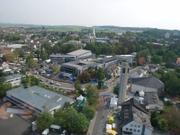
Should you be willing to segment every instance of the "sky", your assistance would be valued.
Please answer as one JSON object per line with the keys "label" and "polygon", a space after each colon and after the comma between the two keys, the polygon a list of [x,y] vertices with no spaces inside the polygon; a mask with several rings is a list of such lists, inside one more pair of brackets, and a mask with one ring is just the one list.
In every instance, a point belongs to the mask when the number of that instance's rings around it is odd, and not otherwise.
{"label": "sky", "polygon": [[180,0],[0,0],[0,22],[3,23],[29,24],[48,25],[78,25],[83,26],[112,25],[126,27],[148,27],[170,29],[180,29]]}

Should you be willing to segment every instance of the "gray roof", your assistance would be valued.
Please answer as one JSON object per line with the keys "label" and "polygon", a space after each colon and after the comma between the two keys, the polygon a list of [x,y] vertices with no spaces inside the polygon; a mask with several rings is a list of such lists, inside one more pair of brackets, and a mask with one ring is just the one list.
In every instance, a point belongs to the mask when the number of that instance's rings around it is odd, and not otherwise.
{"label": "gray roof", "polygon": [[146,87],[158,89],[164,88],[164,83],[158,79],[152,76],[148,77],[136,78],[131,78],[130,80],[132,84],[135,84],[140,85]]}
{"label": "gray roof", "polygon": [[90,50],[80,49],[78,50],[76,50],[66,54],[69,54],[67,55],[78,56],[83,55],[87,53],[91,53],[91,51]]}
{"label": "gray roof", "polygon": [[71,55],[62,54],[58,53],[56,54],[51,54],[50,56],[51,58],[55,57],[58,58],[62,58],[67,57],[65,58],[70,57],[75,57]]}
{"label": "gray roof", "polygon": [[22,77],[20,74],[12,74],[14,75],[10,75],[5,77],[6,81],[18,78],[18,79]]}
{"label": "gray roof", "polygon": [[37,86],[32,86],[34,87],[25,88],[21,87],[13,89],[9,91],[7,91],[7,95],[8,97],[12,96],[16,98],[21,101],[26,103],[41,111],[42,112],[46,110],[47,111],[49,111],[54,108],[58,106],[60,106],[59,108],[63,106],[64,106],[65,103],[68,102],[72,103],[74,101],[71,98],[61,95],[51,91],[45,89]]}

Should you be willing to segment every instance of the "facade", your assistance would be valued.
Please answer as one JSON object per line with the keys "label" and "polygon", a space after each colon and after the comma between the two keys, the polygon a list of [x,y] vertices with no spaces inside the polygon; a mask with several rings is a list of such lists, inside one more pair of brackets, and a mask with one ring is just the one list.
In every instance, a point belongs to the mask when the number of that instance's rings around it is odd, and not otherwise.
{"label": "facade", "polygon": [[70,76],[70,80],[74,78],[75,76],[75,78],[84,71],[90,67],[93,67],[97,65],[93,62],[85,61],[73,61],[75,62],[70,62],[62,64],[61,69],[61,75],[60,73],[61,77],[65,76],[63,77],[67,77],[69,78]]}
{"label": "facade", "polygon": [[121,116],[122,120],[121,122],[122,126],[122,135],[152,135],[153,128],[152,127],[150,121],[150,117],[146,109],[132,98],[131,99],[127,101],[122,104]]}
{"label": "facade", "polygon": [[136,53],[132,53],[134,54],[122,55],[116,55],[116,56],[118,60],[123,62],[124,61],[128,62],[129,65],[133,65],[135,62]]}
{"label": "facade", "polygon": [[75,61],[76,59],[76,57],[68,55],[58,54],[51,54],[50,57],[52,63],[60,64],[72,61]]}
{"label": "facade", "polygon": [[4,82],[10,83],[12,87],[19,86],[20,86],[21,82],[21,77],[23,77],[19,74],[16,74],[8,76],[5,78],[7,80]]}
{"label": "facade", "polygon": [[20,107],[26,108],[34,111],[37,113],[41,113],[45,111],[49,112],[53,114],[56,110],[61,108],[63,107],[65,103],[73,103],[73,100],[70,98],[56,93],[45,89],[37,86],[32,86],[34,87],[25,88],[21,87],[17,88],[7,91],[6,95],[5,100],[7,100],[14,104],[15,104]]}

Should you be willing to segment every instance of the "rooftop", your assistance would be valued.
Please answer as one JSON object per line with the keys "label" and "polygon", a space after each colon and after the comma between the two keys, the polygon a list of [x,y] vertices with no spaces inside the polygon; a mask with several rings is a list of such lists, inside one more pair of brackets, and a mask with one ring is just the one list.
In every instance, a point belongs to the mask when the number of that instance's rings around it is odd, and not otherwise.
{"label": "rooftop", "polygon": [[146,87],[152,88],[159,89],[163,88],[164,86],[163,82],[156,78],[156,77],[151,76],[149,77],[135,78],[131,78],[131,83],[134,84],[140,85]]}
{"label": "rooftop", "polygon": [[59,58],[64,57],[71,57],[73,56],[69,55],[57,53],[58,54],[51,54],[50,57],[61,57]]}
{"label": "rooftop", "polygon": [[76,50],[66,54],[76,56],[82,55],[86,53],[91,53],[91,51],[90,50],[81,49],[77,50]]}
{"label": "rooftop", "polygon": [[25,88],[21,87],[13,89],[9,91],[7,91],[7,96],[12,96],[28,104],[41,111],[42,112],[46,110],[50,111],[52,109],[58,106],[62,107],[67,102],[73,103],[72,102],[74,101],[71,98],[61,95],[51,91],[45,89],[37,86],[32,86],[34,87]]}
{"label": "rooftop", "polygon": [[5,77],[7,79],[5,80],[10,80],[18,78],[19,78],[23,77],[19,74],[12,74],[14,75],[10,75]]}

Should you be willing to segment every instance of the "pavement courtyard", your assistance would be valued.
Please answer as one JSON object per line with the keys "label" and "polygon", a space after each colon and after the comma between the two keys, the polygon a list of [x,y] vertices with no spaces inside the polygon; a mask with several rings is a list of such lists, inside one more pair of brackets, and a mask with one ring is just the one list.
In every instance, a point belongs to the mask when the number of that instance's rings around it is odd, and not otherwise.
{"label": "pavement courtyard", "polygon": [[30,124],[31,123],[23,119],[18,116],[14,115],[12,118],[4,119],[0,119],[0,135],[29,135]]}

